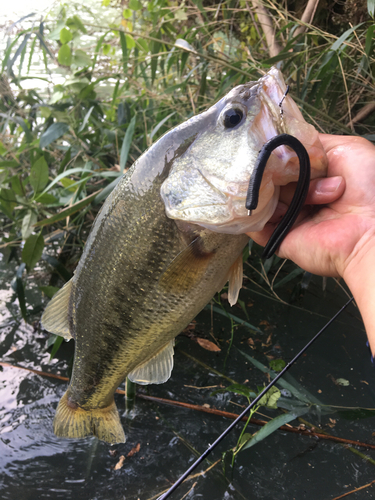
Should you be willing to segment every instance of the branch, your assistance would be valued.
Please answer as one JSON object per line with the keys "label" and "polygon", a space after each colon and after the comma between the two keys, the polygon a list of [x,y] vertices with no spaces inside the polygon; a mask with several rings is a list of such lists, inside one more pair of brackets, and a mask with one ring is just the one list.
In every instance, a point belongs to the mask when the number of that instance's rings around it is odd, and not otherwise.
{"label": "branch", "polygon": [[[258,19],[264,33],[270,57],[274,57],[278,55],[281,51],[281,46],[277,43],[275,35],[275,30],[273,26],[272,18],[265,7],[261,4],[259,0],[252,0],[253,7],[258,17]],[[250,8],[246,1],[247,8]]]}
{"label": "branch", "polygon": [[375,111],[375,102],[370,102],[361,108],[359,111],[352,119],[348,124],[348,126],[351,126],[356,123],[362,121]]}
{"label": "branch", "polygon": [[[313,20],[319,1],[320,0],[308,0],[308,2],[301,18],[301,22],[305,24],[311,24]],[[308,27],[302,24],[296,29],[295,34],[295,36],[302,34],[306,31],[307,28]]]}

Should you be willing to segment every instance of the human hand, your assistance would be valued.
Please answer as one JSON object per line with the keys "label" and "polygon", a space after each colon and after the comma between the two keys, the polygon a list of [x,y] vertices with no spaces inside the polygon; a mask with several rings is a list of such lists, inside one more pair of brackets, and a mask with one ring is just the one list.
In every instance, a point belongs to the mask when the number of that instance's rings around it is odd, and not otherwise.
{"label": "human hand", "polygon": [[[320,134],[320,139],[326,151],[328,159],[328,177],[324,179],[316,179],[311,182],[306,204],[295,224],[282,243],[277,253],[280,257],[291,259],[302,268],[315,274],[327,276],[340,276],[344,277],[356,267],[363,256],[375,247],[375,146],[365,139],[351,136],[339,136]],[[290,184],[281,189],[280,202],[272,219],[261,232],[249,234],[258,244],[265,245],[277,224],[291,200],[295,185]]]}

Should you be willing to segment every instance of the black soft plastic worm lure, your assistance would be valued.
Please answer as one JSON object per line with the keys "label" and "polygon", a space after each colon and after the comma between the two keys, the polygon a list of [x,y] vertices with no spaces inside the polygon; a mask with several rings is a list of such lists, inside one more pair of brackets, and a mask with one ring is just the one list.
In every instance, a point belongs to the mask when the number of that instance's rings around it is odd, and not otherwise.
{"label": "black soft plastic worm lure", "polygon": [[310,180],[310,162],[308,154],[302,143],[296,138],[288,134],[280,134],[267,141],[263,146],[259,154],[256,162],[254,171],[250,179],[246,200],[246,206],[251,216],[251,211],[257,208],[259,196],[259,192],[263,174],[268,160],[272,152],[278,147],[282,145],[288,146],[295,151],[299,159],[300,169],[296,190],[291,203],[286,213],[272,234],[263,252],[262,257],[266,259],[271,257],[275,252],[282,242],[291,228],[302,208],[307,196]]}

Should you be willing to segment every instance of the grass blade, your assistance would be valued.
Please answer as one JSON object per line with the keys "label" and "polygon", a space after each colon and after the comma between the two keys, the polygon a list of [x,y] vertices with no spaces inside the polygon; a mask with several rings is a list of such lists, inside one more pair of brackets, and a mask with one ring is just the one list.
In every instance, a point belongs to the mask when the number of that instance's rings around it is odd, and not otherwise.
{"label": "grass blade", "polygon": [[126,132],[122,146],[120,156],[120,173],[123,174],[124,170],[128,157],[131,144],[135,128],[136,119],[136,115],[135,114],[131,120]]}
{"label": "grass blade", "polygon": [[261,441],[274,432],[280,427],[305,414],[309,411],[309,407],[305,407],[298,410],[288,413],[280,415],[274,418],[261,428],[241,449],[241,451],[248,449]]}

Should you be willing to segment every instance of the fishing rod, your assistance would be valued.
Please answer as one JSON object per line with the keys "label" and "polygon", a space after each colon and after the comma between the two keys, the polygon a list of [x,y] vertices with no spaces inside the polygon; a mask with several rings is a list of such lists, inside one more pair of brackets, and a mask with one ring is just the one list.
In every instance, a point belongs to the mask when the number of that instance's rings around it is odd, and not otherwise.
{"label": "fishing rod", "polygon": [[289,369],[305,352],[319,337],[327,328],[344,310],[354,299],[352,296],[346,303],[303,348],[285,367],[265,388],[251,403],[215,441],[212,445],[209,446],[206,450],[192,465],[172,486],[168,491],[160,496],[157,500],[166,500],[179,486],[195,469],[213,450],[232,430],[246,415],[257,403],[276,383]]}
{"label": "fishing rod", "polygon": [[[260,185],[267,162],[273,150],[282,145],[287,145],[295,151],[299,159],[300,171],[296,189],[291,203],[285,215],[272,234],[263,252],[262,257],[267,258],[271,257],[284,239],[295,221],[306,199],[310,181],[310,162],[308,154],[302,143],[296,138],[288,134],[281,134],[274,137],[264,144],[258,156],[253,173],[250,180],[245,205],[250,216],[258,204]],[[166,500],[195,469],[250,411],[257,403],[276,383],[345,309],[355,298],[351,297],[344,305],[302,349],[264,389],[217,439],[206,450],[172,486],[168,491],[160,496],[157,500]],[[281,117],[282,115],[282,103],[288,91],[288,88],[280,103]]]}

